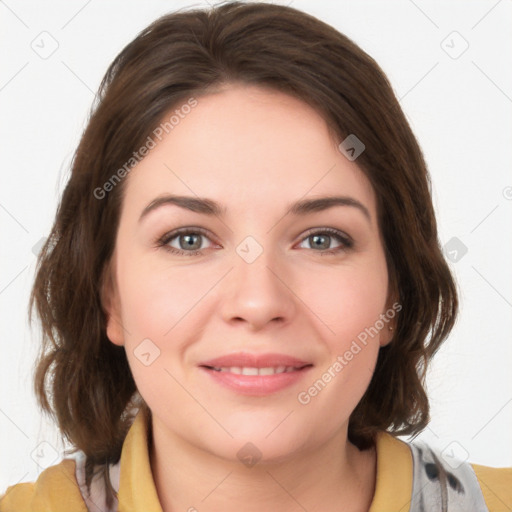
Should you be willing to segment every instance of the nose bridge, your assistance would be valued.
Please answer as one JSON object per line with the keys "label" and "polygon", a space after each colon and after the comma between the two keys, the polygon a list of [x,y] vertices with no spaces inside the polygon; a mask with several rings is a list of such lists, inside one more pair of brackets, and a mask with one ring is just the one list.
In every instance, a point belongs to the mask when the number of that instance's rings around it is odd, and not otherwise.
{"label": "nose bridge", "polygon": [[286,278],[280,275],[278,268],[282,268],[277,254],[272,248],[264,246],[253,237],[248,236],[236,247],[233,261],[234,267],[230,277],[231,281],[223,298],[223,316],[226,321],[243,320],[250,324],[255,328],[261,328],[269,322],[277,319],[282,322],[289,320],[294,311],[293,295],[285,284]]}

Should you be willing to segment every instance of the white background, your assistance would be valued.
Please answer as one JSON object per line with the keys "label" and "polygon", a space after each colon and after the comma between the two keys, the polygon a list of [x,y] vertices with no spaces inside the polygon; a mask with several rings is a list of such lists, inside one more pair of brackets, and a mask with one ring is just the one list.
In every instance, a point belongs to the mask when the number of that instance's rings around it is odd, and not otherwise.
{"label": "white background", "polygon": [[[495,466],[512,466],[512,342],[512,177],[511,173],[512,91],[512,4],[510,0],[469,2],[412,0],[391,1],[333,1],[292,0],[291,6],[311,13],[345,33],[377,60],[388,76],[424,152],[431,173],[441,244],[455,237],[468,248],[466,255],[451,264],[460,288],[461,313],[454,331],[435,359],[427,381],[432,408],[432,422],[419,438],[472,462]],[[0,401],[0,494],[8,485],[36,479],[43,465],[59,462],[63,445],[54,426],[38,410],[32,390],[33,363],[39,338],[37,330],[28,330],[27,304],[34,273],[38,242],[48,235],[72,157],[100,80],[113,58],[138,32],[160,15],[187,6],[207,6],[207,2],[155,1],[25,1],[0,1],[0,53],[1,160],[0,215],[1,236],[0,310],[1,314]],[[44,60],[32,48],[59,44],[55,52]],[[470,47],[454,59],[466,45]]]}

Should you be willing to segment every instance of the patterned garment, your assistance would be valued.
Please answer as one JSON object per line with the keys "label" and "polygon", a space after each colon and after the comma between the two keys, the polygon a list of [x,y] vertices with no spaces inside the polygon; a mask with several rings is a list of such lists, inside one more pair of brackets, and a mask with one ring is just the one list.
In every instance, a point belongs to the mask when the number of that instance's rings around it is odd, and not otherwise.
{"label": "patterned garment", "polygon": [[[84,501],[89,512],[116,512],[118,507],[118,501],[114,497],[114,502],[111,508],[107,507],[105,487],[103,480],[95,477],[91,482],[90,493],[88,493],[85,481],[85,454],[79,451],[75,456],[76,466],[75,475]],[[112,485],[117,492],[119,491],[120,473],[120,460],[117,464],[109,466],[109,472]]]}
{"label": "patterned garment", "polygon": [[408,512],[489,512],[484,500],[478,481],[473,469],[468,462],[452,459],[448,463],[438,449],[429,446],[420,440],[408,444],[411,448],[413,457],[413,487],[411,505]]}

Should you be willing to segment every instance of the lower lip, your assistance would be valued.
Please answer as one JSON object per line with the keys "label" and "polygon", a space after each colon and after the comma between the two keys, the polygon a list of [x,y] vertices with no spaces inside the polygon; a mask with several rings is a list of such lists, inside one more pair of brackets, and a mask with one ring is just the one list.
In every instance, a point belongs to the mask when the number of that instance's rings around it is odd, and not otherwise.
{"label": "lower lip", "polygon": [[313,367],[309,366],[292,372],[286,372],[270,375],[245,375],[213,370],[205,367],[199,367],[204,371],[210,375],[216,382],[240,394],[256,396],[262,396],[277,392],[296,383]]}

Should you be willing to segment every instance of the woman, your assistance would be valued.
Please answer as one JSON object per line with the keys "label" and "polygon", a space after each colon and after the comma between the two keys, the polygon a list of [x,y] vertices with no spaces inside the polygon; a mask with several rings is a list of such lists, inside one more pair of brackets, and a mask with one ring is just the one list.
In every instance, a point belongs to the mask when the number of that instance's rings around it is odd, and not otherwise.
{"label": "woman", "polygon": [[157,20],[126,47],[110,66],[100,87],[99,100],[80,143],[51,235],[41,253],[31,300],[44,326],[45,338],[35,376],[36,393],[43,409],[53,414],[61,431],[77,449],[77,455],[43,471],[36,484],[10,486],[0,502],[0,510],[190,510],[371,510],[495,510],[512,503],[509,485],[512,471],[444,460],[441,454],[422,443],[406,444],[394,436],[418,434],[429,422],[429,406],[423,383],[428,363],[452,330],[458,309],[456,286],[440,249],[426,166],[416,141],[383,72],[369,56],[333,28],[295,9],[276,5],[231,3],[211,9],[175,13]]}

